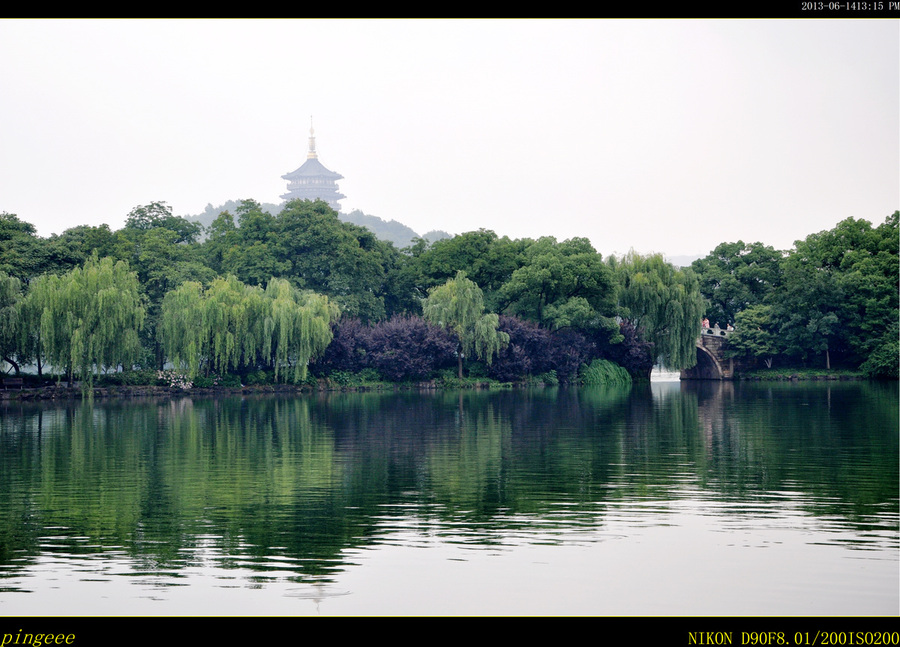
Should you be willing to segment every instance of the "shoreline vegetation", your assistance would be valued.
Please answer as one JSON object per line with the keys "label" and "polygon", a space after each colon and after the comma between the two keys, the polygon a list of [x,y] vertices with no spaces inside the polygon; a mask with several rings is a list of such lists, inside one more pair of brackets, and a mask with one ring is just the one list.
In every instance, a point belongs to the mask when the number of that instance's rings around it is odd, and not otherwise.
{"label": "shoreline vegetation", "polygon": [[244,199],[232,214],[223,210],[207,227],[177,215],[163,201],[135,207],[121,230],[82,225],[45,239],[15,214],[0,213],[0,375],[5,393],[32,383],[24,369],[83,390],[155,387],[185,390],[290,385],[287,389],[403,388],[395,385],[426,384],[439,388],[497,388],[515,384],[624,384],[649,381],[654,365],[681,372],[698,364],[697,340],[703,326],[730,331],[715,351],[743,379],[850,379],[850,375],[897,379],[900,372],[900,210],[877,225],[851,217],[782,251],[760,243],[723,243],[687,267],[676,267],[660,253],[601,256],[586,237],[513,239],[482,229],[431,242],[420,238],[400,250],[363,227],[340,221],[339,214],[323,201],[291,200],[275,215]]}
{"label": "shoreline vegetation", "polygon": [[[542,388],[558,386],[559,382],[550,376],[545,378],[503,382],[489,378],[470,377],[462,379],[449,375],[429,380],[398,382],[375,379],[370,375],[362,374],[344,374],[337,379],[325,378],[310,378],[300,384],[283,383],[241,384],[228,383],[196,385],[185,382],[167,383],[161,379],[152,384],[124,384],[101,380],[87,388],[77,383],[72,386],[54,380],[40,379],[33,375],[14,386],[4,385],[0,391],[0,401],[25,401],[71,399],[194,396],[285,394],[305,394],[335,392],[427,391],[454,390],[502,390],[526,388]],[[834,369],[829,371],[816,369],[786,368],[753,370],[736,376],[731,380],[680,380],[684,382],[752,382],[769,381],[788,382],[876,380],[860,371]],[[570,386],[580,387],[603,386],[628,386],[634,382],[620,377],[620,379],[582,379]]]}

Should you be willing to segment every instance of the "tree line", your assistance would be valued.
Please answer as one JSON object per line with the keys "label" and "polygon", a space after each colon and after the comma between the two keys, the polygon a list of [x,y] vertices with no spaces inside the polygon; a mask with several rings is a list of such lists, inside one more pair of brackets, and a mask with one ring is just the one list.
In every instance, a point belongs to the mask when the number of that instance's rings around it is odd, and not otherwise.
{"label": "tree line", "polygon": [[246,381],[301,381],[314,377],[333,377],[366,371],[388,381],[427,380],[444,370],[502,380],[576,381],[599,361],[620,367],[629,375],[646,379],[657,360],[672,370],[688,368],[696,362],[695,344],[702,319],[735,326],[728,351],[748,362],[860,367],[872,375],[897,377],[898,213],[877,227],[864,220],[846,219],[833,230],[809,236],[786,252],[759,244],[725,243],[687,268],[675,267],[658,254],[603,258],[585,238],[511,239],[483,229],[432,242],[420,238],[401,250],[364,228],[341,220],[326,203],[294,200],[274,216],[252,200],[243,200],[232,213],[224,210],[208,228],[175,215],[162,201],[134,208],[121,229],[83,225],[43,238],[16,214],[0,213],[0,358],[17,374],[25,364],[89,382],[102,373],[173,367],[188,377],[232,375]]}
{"label": "tree line", "polygon": [[760,243],[725,243],[692,264],[707,303],[707,315],[712,323],[733,324],[736,332],[728,338],[729,355],[764,367],[783,366],[860,368],[868,375],[897,378],[900,352],[898,317],[898,245],[898,212],[892,213],[878,227],[863,219],[846,218],[830,230],[815,233],[795,242],[794,248],[783,253]]}

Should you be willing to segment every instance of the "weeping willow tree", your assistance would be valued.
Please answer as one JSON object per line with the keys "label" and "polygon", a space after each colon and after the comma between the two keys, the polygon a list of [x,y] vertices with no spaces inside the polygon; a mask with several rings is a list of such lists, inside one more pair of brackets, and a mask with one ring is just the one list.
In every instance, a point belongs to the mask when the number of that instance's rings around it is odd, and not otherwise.
{"label": "weeping willow tree", "polygon": [[203,299],[202,324],[206,345],[207,369],[217,373],[226,373],[251,364],[259,355],[263,354],[267,341],[264,335],[265,307],[263,288],[244,284],[232,274],[227,277],[214,280],[206,291]]}
{"label": "weeping willow tree", "polygon": [[200,283],[187,282],[167,294],[163,301],[159,329],[160,341],[168,359],[178,368],[195,377],[201,372],[225,373],[260,364],[273,367],[277,378],[285,376],[285,368],[295,383],[305,378],[309,361],[323,352],[332,339],[331,324],[339,314],[336,306],[324,296],[296,289],[288,281],[273,278],[265,289],[244,284],[234,276],[214,280],[205,291]]}
{"label": "weeping willow tree", "polygon": [[484,312],[484,301],[482,291],[477,284],[467,278],[465,272],[459,271],[455,278],[429,290],[429,296],[423,301],[423,315],[425,319],[452,331],[456,334],[459,343],[458,354],[458,377],[463,378],[463,357],[474,353],[480,359],[484,359],[489,366],[492,362],[493,356],[505,348],[509,343],[509,334],[498,330],[499,319],[498,315]]}
{"label": "weeping willow tree", "polygon": [[22,296],[22,290],[21,281],[17,278],[0,271],[0,360],[4,361],[13,367],[18,375],[20,368],[18,362],[12,358],[18,354],[19,345],[20,316]]}
{"label": "weeping willow tree", "polygon": [[45,275],[32,282],[29,292],[29,305],[40,314],[40,352],[50,365],[65,370],[70,383],[76,373],[88,384],[92,384],[95,374],[116,367],[130,368],[140,358],[142,351],[139,335],[144,323],[145,311],[140,294],[137,274],[129,270],[127,263],[107,257],[100,259],[95,255],[81,267],[61,276]]}
{"label": "weeping willow tree", "polygon": [[45,289],[41,287],[42,283],[50,279],[51,274],[44,274],[31,279],[28,289],[19,303],[18,314],[18,324],[17,357],[24,363],[33,361],[37,369],[37,375],[42,378],[45,359],[42,342],[41,321],[43,310],[42,301],[46,300]]}
{"label": "weeping willow tree", "polygon": [[681,270],[664,260],[661,254],[642,256],[632,251],[621,260],[611,259],[611,265],[616,274],[618,286],[617,295],[620,316],[631,321],[647,341],[653,342],[655,355],[669,370],[681,370],[696,365],[696,341],[699,334],[700,321],[705,307],[696,277],[690,269]]}
{"label": "weeping willow tree", "polygon": [[167,293],[162,302],[159,322],[157,326],[157,335],[166,357],[179,369],[186,372],[193,378],[200,373],[201,361],[206,352],[205,326],[203,324],[204,291],[201,283],[187,280],[177,288]]}
{"label": "weeping willow tree", "polygon": [[274,365],[276,381],[282,368],[290,370],[295,383],[305,379],[309,360],[322,354],[330,343],[333,335],[331,325],[340,315],[338,308],[324,296],[310,291],[297,290],[288,280],[272,278],[266,288],[270,311],[267,337],[271,344],[266,353]]}

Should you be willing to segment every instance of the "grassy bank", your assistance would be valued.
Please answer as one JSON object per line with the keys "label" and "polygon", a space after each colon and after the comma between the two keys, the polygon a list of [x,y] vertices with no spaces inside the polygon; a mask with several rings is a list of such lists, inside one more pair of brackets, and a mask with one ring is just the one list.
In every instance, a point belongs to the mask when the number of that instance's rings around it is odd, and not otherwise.
{"label": "grassy bank", "polygon": [[[91,385],[78,381],[71,385],[55,376],[39,378],[35,375],[6,376],[6,383],[0,389],[0,400],[31,400],[91,397],[133,397],[187,394],[242,393],[289,393],[339,391],[387,391],[423,389],[507,389],[531,386],[558,386],[560,381],[554,370],[517,381],[499,381],[480,374],[459,378],[454,370],[442,370],[430,380],[399,382],[384,380],[374,369],[365,369],[359,372],[337,371],[326,377],[307,376],[306,380],[297,384],[276,383],[273,373],[260,371],[246,375],[198,376],[192,380],[176,371],[159,371],[145,370],[124,372],[98,376]],[[599,360],[583,368],[577,383],[587,385],[629,385],[632,379],[623,368],[609,362]]]}
{"label": "grassy bank", "polygon": [[779,381],[798,380],[853,380],[868,379],[867,375],[860,370],[838,369],[786,368],[778,368],[776,369],[760,369],[744,372],[734,377],[738,380]]}

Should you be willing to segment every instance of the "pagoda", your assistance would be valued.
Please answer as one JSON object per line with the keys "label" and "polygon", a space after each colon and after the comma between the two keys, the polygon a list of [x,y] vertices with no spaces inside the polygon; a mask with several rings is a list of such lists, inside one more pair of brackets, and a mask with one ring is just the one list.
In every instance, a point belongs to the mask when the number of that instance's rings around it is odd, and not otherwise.
{"label": "pagoda", "polygon": [[336,180],[344,179],[342,175],[331,171],[319,162],[316,151],[314,131],[311,120],[309,143],[309,149],[306,160],[299,168],[281,177],[289,182],[287,186],[288,193],[279,196],[286,201],[294,199],[314,200],[321,199],[336,211],[341,210],[338,201],[346,197],[339,192]]}

